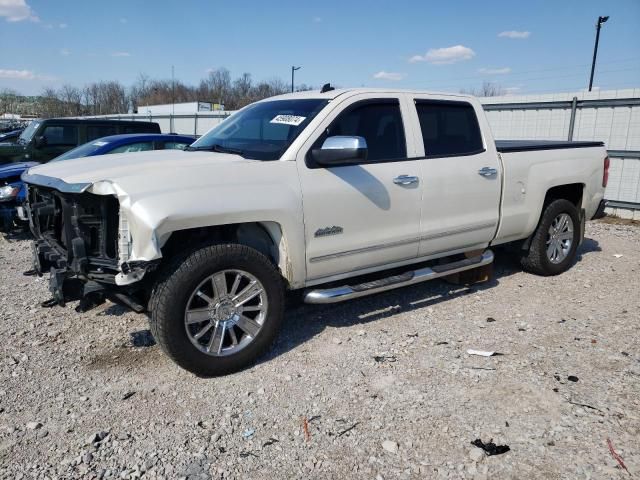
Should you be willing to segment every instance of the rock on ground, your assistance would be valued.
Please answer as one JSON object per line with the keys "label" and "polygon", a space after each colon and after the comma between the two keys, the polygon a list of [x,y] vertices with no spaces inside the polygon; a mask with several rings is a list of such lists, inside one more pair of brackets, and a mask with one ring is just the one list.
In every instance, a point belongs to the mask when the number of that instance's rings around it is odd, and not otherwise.
{"label": "rock on ground", "polygon": [[[301,306],[289,310],[275,348],[252,368],[223,378],[200,379],[178,368],[152,343],[146,318],[109,303],[83,314],[75,313],[73,303],[64,308],[43,309],[39,304],[49,298],[46,278],[23,277],[22,272],[30,268],[30,242],[20,237],[0,238],[0,423],[0,478],[58,479],[291,478],[590,478],[594,479],[629,478],[609,453],[608,438],[635,478],[640,472],[640,339],[640,227],[591,222],[577,264],[562,276],[543,278],[523,273],[510,254],[498,249],[493,280],[467,288],[437,281],[333,306]],[[479,438],[512,448],[507,454],[488,456],[469,442]],[[468,349],[500,352],[492,357],[469,356]]]}

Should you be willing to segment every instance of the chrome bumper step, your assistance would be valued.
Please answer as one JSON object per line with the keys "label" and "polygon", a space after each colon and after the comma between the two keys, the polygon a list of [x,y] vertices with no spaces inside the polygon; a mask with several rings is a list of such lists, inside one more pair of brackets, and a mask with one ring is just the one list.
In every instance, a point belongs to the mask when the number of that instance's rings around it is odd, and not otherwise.
{"label": "chrome bumper step", "polygon": [[335,303],[369,295],[442,277],[487,265],[493,262],[494,256],[491,250],[486,250],[482,255],[446,264],[423,268],[369,282],[326,289],[317,289],[306,292],[304,296],[305,303],[316,304],[326,304]]}

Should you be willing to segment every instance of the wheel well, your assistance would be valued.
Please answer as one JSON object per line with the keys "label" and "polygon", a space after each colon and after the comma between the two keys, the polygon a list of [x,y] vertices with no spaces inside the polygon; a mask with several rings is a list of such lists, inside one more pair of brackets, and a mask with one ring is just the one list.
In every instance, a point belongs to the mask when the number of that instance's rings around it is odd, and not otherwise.
{"label": "wheel well", "polygon": [[[584,185],[579,183],[575,183],[573,184],[568,184],[556,186],[549,189],[546,193],[543,205],[539,216],[538,223],[540,222],[546,207],[553,201],[559,199],[565,199],[573,203],[579,211],[582,207],[582,200]],[[528,250],[533,236],[535,234],[535,230],[527,239],[522,242],[521,247],[522,250]]]}
{"label": "wheel well", "polygon": [[251,223],[230,224],[186,229],[173,232],[168,240],[161,249],[164,258],[170,258],[182,253],[186,250],[211,242],[230,242],[237,243],[251,247],[263,254],[273,262],[280,270],[284,278],[291,282],[291,271],[282,229],[279,224],[272,222],[249,222]]}
{"label": "wheel well", "polygon": [[544,212],[544,207],[553,201],[559,199],[565,199],[571,201],[579,210],[582,205],[582,197],[584,188],[583,184],[575,183],[577,184],[569,184],[553,187],[548,190],[545,197],[543,209]]}

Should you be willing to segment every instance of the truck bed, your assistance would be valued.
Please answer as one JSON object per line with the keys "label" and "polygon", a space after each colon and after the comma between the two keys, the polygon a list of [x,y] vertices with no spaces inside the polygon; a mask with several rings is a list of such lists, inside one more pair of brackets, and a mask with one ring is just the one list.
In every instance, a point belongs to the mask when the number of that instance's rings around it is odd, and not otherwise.
{"label": "truck bed", "polygon": [[531,151],[544,150],[567,149],[576,148],[601,147],[605,144],[599,141],[562,141],[540,140],[496,140],[495,143],[498,152],[508,153],[509,152]]}

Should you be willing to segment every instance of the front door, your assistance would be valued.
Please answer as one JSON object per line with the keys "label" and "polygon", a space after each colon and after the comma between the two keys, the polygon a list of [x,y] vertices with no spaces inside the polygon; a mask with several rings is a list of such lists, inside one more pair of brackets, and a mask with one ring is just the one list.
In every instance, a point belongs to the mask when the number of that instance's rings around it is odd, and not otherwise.
{"label": "front door", "polygon": [[[302,186],[306,244],[307,278],[308,283],[412,259],[418,255],[421,189],[420,176],[420,162],[407,159],[414,156],[411,132],[406,132],[403,119],[407,114],[407,107],[399,96],[359,95],[345,100],[331,112],[298,154],[297,162]],[[325,168],[314,165],[308,154],[312,148],[319,148],[327,137],[336,135],[361,136],[367,141],[368,159],[363,164]]]}
{"label": "front door", "polygon": [[477,112],[473,105],[467,101],[449,100],[435,100],[431,97],[422,99],[415,95],[413,101],[415,118],[418,124],[416,130],[422,141],[420,146],[424,148],[422,164],[423,172],[423,195],[420,234],[421,238],[419,256],[423,257],[485,248],[494,237],[499,222],[499,206],[501,191],[501,171],[495,146],[491,138],[484,139],[481,132],[488,131],[488,126],[481,110]]}
{"label": "front door", "polygon": [[32,152],[31,159],[35,161],[45,162],[54,158],[77,146],[79,142],[78,137],[78,128],[76,125],[62,124],[47,124],[40,134],[39,132],[32,141],[35,141],[38,136],[44,137],[44,144],[36,148],[34,145]]}

